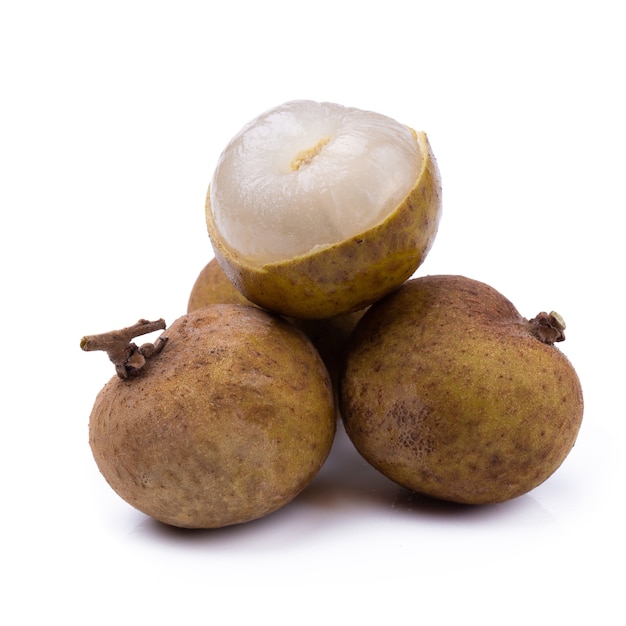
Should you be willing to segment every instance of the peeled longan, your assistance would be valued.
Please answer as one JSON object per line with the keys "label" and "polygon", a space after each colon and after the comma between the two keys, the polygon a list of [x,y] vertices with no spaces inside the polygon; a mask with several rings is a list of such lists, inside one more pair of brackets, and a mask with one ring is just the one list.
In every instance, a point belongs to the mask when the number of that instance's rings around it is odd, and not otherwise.
{"label": "peeled longan", "polygon": [[206,223],[216,257],[233,284],[249,301],[289,317],[319,319],[328,318],[363,309],[407,280],[425,259],[437,234],[441,208],[441,183],[437,164],[426,135],[383,115],[331,103],[295,100],[270,109],[244,126],[231,140],[220,156],[206,198]]}

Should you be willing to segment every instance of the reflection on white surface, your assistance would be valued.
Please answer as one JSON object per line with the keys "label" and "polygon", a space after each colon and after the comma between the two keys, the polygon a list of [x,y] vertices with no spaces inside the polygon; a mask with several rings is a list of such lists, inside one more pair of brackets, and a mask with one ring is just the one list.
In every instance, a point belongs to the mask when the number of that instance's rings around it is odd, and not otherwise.
{"label": "reflection on white surface", "polygon": [[515,525],[523,521],[526,527],[555,525],[558,521],[530,493],[511,501],[495,505],[475,506],[450,503],[423,497],[392,482],[368,464],[358,453],[340,424],[330,456],[317,477],[293,502],[264,518],[244,524],[217,529],[189,530],[170,527],[140,514],[142,519],[129,533],[127,540],[169,545],[203,547],[210,551],[227,546],[229,550],[260,551],[304,547],[314,539],[324,536],[345,536],[346,541],[359,536],[359,526],[365,532],[370,532],[371,527],[384,524],[391,528],[388,540],[394,541],[393,528],[395,523],[405,531],[411,524],[416,532],[442,532],[473,528],[480,534],[480,527],[489,528],[492,523],[506,526],[507,519]]}

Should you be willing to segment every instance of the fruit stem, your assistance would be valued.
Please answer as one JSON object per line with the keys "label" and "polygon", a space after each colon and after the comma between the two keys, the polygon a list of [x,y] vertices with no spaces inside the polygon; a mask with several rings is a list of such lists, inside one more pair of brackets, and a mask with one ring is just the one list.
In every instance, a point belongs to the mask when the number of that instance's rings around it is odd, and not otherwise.
{"label": "fruit stem", "polygon": [[163,319],[152,321],[141,319],[136,324],[122,329],[101,334],[84,336],[80,342],[81,349],[85,351],[92,351],[101,350],[106,352],[115,366],[116,372],[120,378],[125,379],[137,375],[145,364],[147,359],[161,351],[168,340],[160,335],[154,343],[145,343],[139,346],[132,342],[133,338],[158,330],[164,330],[166,325]]}
{"label": "fruit stem", "polygon": [[550,313],[542,312],[529,321],[530,329],[533,335],[546,344],[551,345],[556,342],[565,341],[565,323],[562,317],[554,311]]}

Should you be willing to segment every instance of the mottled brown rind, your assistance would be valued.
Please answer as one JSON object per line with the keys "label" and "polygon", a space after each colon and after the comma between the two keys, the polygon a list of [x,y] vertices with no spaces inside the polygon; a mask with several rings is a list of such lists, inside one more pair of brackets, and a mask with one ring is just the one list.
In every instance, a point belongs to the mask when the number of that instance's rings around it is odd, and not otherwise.
{"label": "mottled brown rind", "polygon": [[472,504],[501,502],[522,495],[544,482],[564,461],[576,441],[583,415],[583,398],[580,382],[571,363],[555,346],[540,342],[511,302],[486,284],[458,276],[429,276],[411,280],[368,311],[354,332],[341,385],[342,414],[349,437],[363,456],[389,478],[414,491],[443,500]]}
{"label": "mottled brown rind", "polygon": [[198,275],[193,285],[188,299],[187,312],[191,312],[212,304],[244,304],[252,306],[256,306],[243,295],[231,282],[226,276],[216,259],[211,259],[202,269]]}
{"label": "mottled brown rind", "polygon": [[178,318],[163,334],[169,338],[160,354],[147,362],[140,376],[127,380],[112,378],[98,395],[90,419],[90,444],[98,467],[112,488],[126,501],[144,513],[166,524],[189,528],[213,528],[246,522],[269,514],[291,501],[314,478],[330,451],[336,423],[331,384],[327,372],[316,350],[302,333],[283,320],[257,308],[235,305],[214,305]]}
{"label": "mottled brown rind", "polygon": [[423,157],[422,170],[416,174],[416,184],[401,205],[383,222],[359,235],[342,242],[290,260],[257,267],[226,246],[216,230],[210,205],[210,189],[206,197],[206,221],[215,256],[230,280],[245,297],[263,307],[291,317],[320,319],[348,313],[364,308],[396,288],[411,276],[424,260],[434,241],[437,232],[441,210],[441,182],[438,168],[425,132],[414,133]]}
{"label": "mottled brown rind", "polygon": [[[346,346],[352,331],[366,309],[326,319],[300,319],[287,317],[286,319],[306,334],[316,347],[328,369],[333,385],[336,389],[339,372],[345,354]],[[199,274],[192,288],[188,303],[188,312],[213,304],[247,304],[251,306],[256,306],[244,297],[230,281],[215,258],[210,260],[203,268]]]}

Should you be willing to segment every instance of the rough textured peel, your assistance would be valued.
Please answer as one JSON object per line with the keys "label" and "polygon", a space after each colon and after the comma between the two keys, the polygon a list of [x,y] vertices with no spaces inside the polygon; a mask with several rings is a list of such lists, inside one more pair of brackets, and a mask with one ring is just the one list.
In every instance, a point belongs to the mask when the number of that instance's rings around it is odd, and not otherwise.
{"label": "rough textured peel", "polygon": [[386,476],[414,491],[440,499],[469,504],[497,503],[524,494],[545,481],[565,460],[576,440],[584,411],[581,385],[572,365],[557,347],[537,337],[535,325],[522,317],[510,301],[486,284],[457,276],[430,276],[411,280],[369,309],[353,333],[341,384],[341,408],[348,435],[362,455]]}
{"label": "rough textured peel", "polygon": [[210,191],[206,198],[206,221],[215,256],[229,279],[247,299],[265,308],[290,316],[302,318],[327,318],[361,309],[374,302],[397,287],[410,277],[424,260],[436,236],[441,210],[441,183],[438,168],[426,134],[421,132],[414,133],[423,157],[422,170],[417,173],[415,185],[405,199],[385,220],[374,227],[339,243],[284,261],[256,267],[226,246],[216,229],[210,205]]}
{"label": "rough textured peel", "polygon": [[251,306],[256,306],[252,302],[247,299],[232,283],[227,277],[215,258],[209,261],[202,269],[198,275],[192,287],[189,297],[187,307],[187,312],[191,312],[205,307],[212,304],[245,304]]}
{"label": "rough textured peel", "polygon": [[168,339],[160,353],[147,361],[141,373],[132,379],[112,378],[97,396],[89,421],[90,445],[99,469],[113,489],[131,505],[165,524],[190,528],[213,528],[250,521],[268,514],[288,503],[313,479],[329,453],[335,431],[336,421],[330,378],[318,354],[306,336],[285,321],[255,307],[236,305],[214,305],[181,317],[162,333]]}
{"label": "rough textured peel", "polygon": [[[326,319],[302,319],[287,317],[287,320],[306,334],[318,351],[327,367],[336,392],[339,373],[349,338],[354,328],[367,308],[355,312]],[[251,301],[247,300],[226,276],[216,259],[212,259],[202,269],[193,285],[188,302],[188,313],[213,304],[246,304],[250,306],[255,306]]]}

